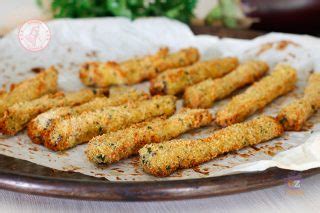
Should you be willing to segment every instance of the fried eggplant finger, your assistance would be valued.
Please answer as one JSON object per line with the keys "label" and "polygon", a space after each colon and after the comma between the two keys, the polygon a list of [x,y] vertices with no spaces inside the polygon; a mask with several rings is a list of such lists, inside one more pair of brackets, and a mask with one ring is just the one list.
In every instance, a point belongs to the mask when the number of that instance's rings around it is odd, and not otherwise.
{"label": "fried eggplant finger", "polygon": [[226,105],[219,109],[216,115],[216,123],[219,125],[224,127],[236,123],[244,121],[246,118],[264,107],[278,97],[283,95],[294,89],[297,78],[296,70],[290,66],[284,64],[280,64],[275,67],[273,71],[270,75],[263,78],[259,81],[250,86],[245,92],[238,95],[232,98]]}
{"label": "fried eggplant finger", "polygon": [[40,97],[46,94],[52,93],[56,92],[57,88],[57,83],[58,73],[54,67],[51,67],[44,71],[38,74],[34,77],[30,79],[25,80],[15,85],[11,86],[11,91],[2,96],[0,100],[0,117],[2,117],[5,110],[9,107],[17,103],[22,102],[29,101]]}
{"label": "fried eggplant finger", "polygon": [[0,102],[2,98],[3,99],[5,96],[6,98],[7,92],[3,90],[2,90],[0,90]]}
{"label": "fried eggplant finger", "polygon": [[215,132],[214,134],[204,139],[188,140],[174,140],[156,144],[149,144],[145,146],[139,151],[140,159],[140,163],[144,171],[152,175],[161,177],[170,175],[170,174],[179,169],[187,168],[191,168],[205,162],[209,161],[222,154],[241,149],[245,147],[267,141],[280,136],[283,132],[283,126],[274,119],[268,116],[262,116],[247,122],[236,124]]}
{"label": "fried eggplant finger", "polygon": [[55,94],[51,94],[40,97],[42,98],[35,99],[31,101],[23,102],[18,103],[11,106],[4,112],[4,116],[0,120],[0,132],[6,135],[14,135],[26,127],[28,122],[30,121],[38,115],[49,110],[53,108],[64,106],[72,106],[87,102],[96,96],[95,92],[89,89],[85,89],[78,92],[64,94],[59,92]]}
{"label": "fried eggplant finger", "polygon": [[230,72],[236,68],[238,64],[237,58],[222,58],[220,59],[214,59],[212,60],[199,62],[187,67],[168,70],[160,74],[155,78],[151,80],[150,93],[154,95],[157,94],[164,94],[175,95],[184,91],[185,88],[209,78],[218,78],[223,76]]}
{"label": "fried eggplant finger", "polygon": [[207,125],[212,121],[212,117],[208,110],[200,109],[185,109],[180,112],[167,119],[163,118],[158,118],[148,122],[146,122],[138,126],[132,127],[114,132],[108,133],[104,135],[93,138],[88,144],[86,153],[89,160],[95,163],[105,163],[109,164],[117,162],[130,156],[138,153],[138,150],[146,144],[153,143],[157,143],[174,138],[187,131]]}
{"label": "fried eggplant finger", "polygon": [[67,118],[54,122],[53,127],[48,131],[44,133],[43,137],[45,146],[55,151],[59,151],[67,149],[88,141],[97,136],[109,132],[116,131],[120,129],[125,128],[132,124],[140,122],[150,118],[165,115],[169,115],[174,114],[176,98],[173,96],[157,96],[148,100],[130,103],[121,106],[113,107],[108,107],[93,111],[85,112],[78,115],[72,115]]}
{"label": "fried eggplant finger", "polygon": [[278,115],[277,118],[283,126],[284,126],[285,130],[292,130],[297,131],[301,130],[304,124],[320,107],[320,73],[314,73],[309,78],[307,87],[305,88],[304,95],[301,99],[295,101],[290,104],[282,109]]}
{"label": "fried eggplant finger", "polygon": [[88,102],[78,106],[72,107],[61,107],[52,109],[46,112],[39,115],[31,121],[28,125],[28,135],[32,142],[39,144],[42,144],[44,140],[43,140],[42,136],[44,132],[49,130],[53,126],[52,124],[58,119],[64,119],[64,116],[70,115],[74,115],[82,113],[88,111],[92,111],[106,107],[113,106],[118,106],[126,103],[130,101],[141,101],[147,99],[148,95],[142,92],[136,91],[130,91],[127,93],[119,94],[116,96],[110,98],[104,97],[97,97]]}
{"label": "fried eggplant finger", "polygon": [[209,79],[201,82],[195,85],[189,87],[185,90],[184,97],[184,103],[186,107],[195,108],[207,108],[211,107],[216,100],[222,99],[229,95],[236,90],[254,82],[263,76],[268,70],[268,65],[261,61],[250,61],[238,66],[234,71],[221,78],[217,79]]}
{"label": "fried eggplant finger", "polygon": [[191,48],[183,49],[175,53],[169,54],[168,48],[164,48],[154,55],[143,57],[145,58],[132,59],[121,63],[111,62],[102,63],[100,62],[89,62],[84,64],[80,70],[80,74],[79,75],[81,80],[84,84],[89,86],[106,87],[111,85],[132,84],[138,83],[143,81],[149,79],[153,78],[156,74],[168,69],[180,67],[187,66],[196,62],[199,58],[199,53],[197,49]]}

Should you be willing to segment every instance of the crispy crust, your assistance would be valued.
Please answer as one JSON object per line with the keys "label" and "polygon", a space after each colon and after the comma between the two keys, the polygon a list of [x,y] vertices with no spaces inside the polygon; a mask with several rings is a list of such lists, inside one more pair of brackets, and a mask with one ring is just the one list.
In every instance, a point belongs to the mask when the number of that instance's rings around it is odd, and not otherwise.
{"label": "crispy crust", "polygon": [[168,70],[160,74],[155,78],[151,80],[150,91],[151,95],[160,94],[167,94],[174,95],[183,92],[185,88],[192,85],[209,78],[218,78],[223,76],[230,72],[236,68],[238,64],[238,58],[223,58],[221,59],[217,59],[195,63],[194,65],[183,68],[180,68]]}
{"label": "crispy crust", "polygon": [[44,142],[43,138],[42,137],[43,132],[51,127],[54,120],[71,113],[71,108],[69,107],[59,107],[50,110],[39,115],[35,118],[30,121],[27,126],[27,133],[32,142],[38,144],[43,144]]}
{"label": "crispy crust", "polygon": [[114,132],[109,133],[93,138],[89,143],[87,147],[86,153],[89,160],[95,163],[106,163],[108,164],[117,162],[132,155],[137,154],[139,149],[143,147],[144,145],[152,143],[157,143],[174,138],[187,131],[207,125],[212,121],[212,116],[208,110],[200,109],[185,109],[169,118],[157,118],[142,125],[132,127]]}
{"label": "crispy crust", "polygon": [[68,116],[79,114],[87,111],[91,111],[99,109],[110,106],[118,106],[126,103],[130,101],[139,101],[147,99],[149,96],[145,93],[134,90],[131,90],[126,93],[117,93],[117,96],[112,96],[111,98],[103,97],[97,97],[84,104],[74,107],[61,107],[53,109],[39,115],[28,124],[28,135],[32,141],[37,144],[42,144],[44,141],[42,137],[45,131],[47,131],[52,128],[52,124],[59,119],[64,119],[65,116],[70,115]]}
{"label": "crispy crust", "polygon": [[185,90],[184,97],[184,103],[186,107],[195,108],[207,108],[211,107],[216,100],[222,99],[229,95],[236,90],[254,82],[263,76],[268,70],[268,66],[265,62],[259,61],[249,61],[237,67],[234,71],[219,79],[209,79],[189,87]]}
{"label": "crispy crust", "polygon": [[[7,95],[7,92],[3,90],[0,90],[0,99],[2,99]],[[1,101],[2,100],[0,100],[0,101]]]}
{"label": "crispy crust", "polygon": [[245,92],[234,97],[226,105],[219,109],[216,115],[216,123],[221,126],[228,126],[235,123],[241,122],[254,113],[258,110],[264,108],[267,104],[271,102],[276,98],[287,93],[295,88],[295,84],[297,80],[296,70],[288,65],[280,64],[275,67],[273,72],[269,76],[265,77],[248,88]]}
{"label": "crispy crust", "polygon": [[319,85],[320,79],[320,73],[315,73],[310,76],[308,85],[307,86],[305,89],[305,96],[308,100],[312,101],[315,106],[315,107],[320,108],[320,96],[319,98],[320,90],[320,83]]}
{"label": "crispy crust", "polygon": [[142,101],[147,99],[150,98],[149,95],[143,92],[135,90],[131,90],[126,93],[123,93],[115,95],[111,95],[110,98],[105,98],[107,97],[102,98],[98,98],[94,99],[91,101],[81,105],[73,108],[73,111],[78,114],[83,112],[95,110],[111,106],[118,106],[124,104],[128,102],[137,101]]}
{"label": "crispy crust", "polygon": [[58,73],[54,67],[52,66],[45,71],[38,74],[34,77],[23,81],[17,84],[11,85],[11,91],[2,96],[0,100],[0,117],[2,117],[5,110],[9,107],[15,104],[20,102],[29,101],[40,97],[46,94],[56,92],[57,88],[57,83]]}
{"label": "crispy crust", "polygon": [[320,73],[315,73],[310,76],[307,86],[305,90],[304,95],[301,99],[295,101],[283,108],[278,115],[277,118],[282,125],[283,125],[286,130],[292,130],[297,131],[301,130],[305,122],[319,109],[320,105]]}
{"label": "crispy crust", "polygon": [[115,86],[111,86],[109,89],[109,97],[111,98],[116,97],[120,95],[125,95],[127,93],[138,93],[139,91],[134,88],[135,87],[124,85],[120,85]]}
{"label": "crispy crust", "polygon": [[112,62],[112,61],[104,63],[96,62],[89,62],[84,64],[80,70],[79,75],[81,80],[85,85],[101,87],[106,87],[110,85],[129,84],[133,84],[141,82],[141,81],[153,78],[157,73],[162,72],[167,69],[180,67],[187,66],[199,60],[199,53],[197,49],[191,48],[183,49],[175,53],[169,54],[168,48],[163,48],[158,51],[155,55],[146,56],[142,58],[134,59],[129,60],[121,63]]}
{"label": "crispy crust", "polygon": [[175,109],[175,104],[176,98],[173,96],[158,96],[145,101],[129,103],[121,106],[113,107],[108,107],[101,109],[82,113],[79,115],[72,115],[61,120],[54,121],[53,127],[42,136],[44,140],[44,144],[46,147],[55,151],[59,151],[67,149],[88,141],[94,137],[105,133],[115,131],[127,127],[132,124],[137,123],[150,118],[162,115],[170,115],[174,113]]}
{"label": "crispy crust", "polygon": [[64,94],[60,92],[43,96],[40,98],[29,101],[17,103],[11,106],[4,112],[4,116],[0,120],[0,132],[6,135],[15,135],[26,126],[29,121],[30,121],[38,115],[50,109],[63,106],[72,106],[87,102],[96,96],[96,93],[89,89],[85,89],[78,92]]}
{"label": "crispy crust", "polygon": [[270,116],[262,116],[247,122],[236,124],[215,132],[214,134],[207,138],[192,140],[174,140],[156,144],[149,144],[143,147],[139,152],[141,165],[144,171],[155,176],[161,177],[170,175],[170,174],[179,169],[187,168],[191,168],[200,164],[211,160],[221,154],[241,149],[245,147],[267,141],[280,136],[283,132],[283,126]]}

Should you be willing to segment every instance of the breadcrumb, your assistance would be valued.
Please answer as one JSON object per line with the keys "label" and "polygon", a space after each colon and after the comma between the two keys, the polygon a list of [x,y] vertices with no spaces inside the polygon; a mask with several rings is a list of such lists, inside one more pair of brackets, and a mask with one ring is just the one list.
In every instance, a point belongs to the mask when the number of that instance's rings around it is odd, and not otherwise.
{"label": "breadcrumb", "polygon": [[179,169],[187,168],[191,168],[205,162],[209,161],[222,154],[241,149],[247,146],[253,145],[270,140],[281,135],[283,132],[283,126],[270,116],[262,116],[247,122],[236,124],[215,132],[214,134],[204,139],[188,140],[174,140],[156,144],[149,144],[145,146],[139,151],[140,159],[140,163],[144,171],[155,176],[167,176]]}
{"label": "breadcrumb", "polygon": [[185,90],[184,97],[184,103],[186,107],[195,108],[207,108],[211,107],[216,100],[222,99],[229,95],[236,90],[254,82],[263,76],[268,70],[268,66],[265,62],[259,61],[249,61],[239,66],[232,72],[221,78],[217,79],[209,79],[189,87]]}
{"label": "breadcrumb", "polygon": [[295,84],[297,80],[296,70],[289,65],[279,64],[274,69],[272,73],[268,76],[263,78],[259,81],[250,86],[245,92],[234,97],[224,106],[220,109],[218,111],[216,115],[216,123],[221,126],[228,126],[235,123],[241,122],[254,113],[258,110],[264,108],[267,104],[271,102],[276,98],[287,93],[295,88]]}
{"label": "breadcrumb", "polygon": [[44,71],[38,74],[34,77],[23,81],[17,84],[11,85],[11,91],[7,93],[0,98],[0,118],[2,117],[5,110],[9,107],[17,103],[22,102],[29,101],[40,97],[46,94],[52,93],[56,92],[57,88],[57,84],[58,72],[53,66]]}
{"label": "breadcrumb", "polygon": [[164,115],[169,115],[174,114],[176,98],[173,96],[157,96],[148,100],[130,103],[121,106],[113,107],[108,107],[92,111],[82,113],[79,115],[72,115],[61,120],[54,121],[53,127],[43,135],[44,143],[46,147],[55,151],[59,151],[68,149],[82,143],[86,142],[99,135],[125,128],[135,123],[137,123],[153,117]]}
{"label": "breadcrumb", "polygon": [[81,69],[79,75],[81,80],[84,84],[89,86],[106,87],[110,85],[131,84],[139,83],[145,80],[153,78],[156,74],[168,69],[180,67],[187,66],[199,60],[199,53],[197,49],[191,48],[183,49],[175,53],[169,54],[168,48],[163,48],[158,51],[155,55],[147,56],[142,58],[132,59],[121,63],[117,63],[112,61],[104,63],[98,62],[89,62],[84,64]]}
{"label": "breadcrumb", "polygon": [[69,116],[78,114],[89,111],[92,111],[106,107],[113,106],[118,106],[126,103],[130,101],[141,101],[146,99],[149,97],[146,93],[134,90],[131,90],[126,93],[118,93],[117,96],[113,96],[111,92],[111,98],[103,97],[97,97],[88,102],[78,106],[72,107],[61,107],[53,109],[39,115],[28,124],[28,135],[32,142],[38,144],[42,144],[44,140],[43,140],[42,136],[45,131],[49,131],[52,127],[54,122],[57,122],[57,120],[62,120],[65,116]]}
{"label": "breadcrumb", "polygon": [[223,76],[230,72],[236,68],[238,64],[237,58],[223,58],[221,59],[214,59],[212,60],[199,62],[187,67],[168,70],[160,74],[155,78],[151,80],[150,93],[154,95],[157,94],[166,94],[175,95],[184,91],[185,88],[209,78],[218,78]]}
{"label": "breadcrumb", "polygon": [[45,95],[40,98],[29,101],[17,103],[11,106],[4,112],[4,116],[0,120],[0,132],[6,135],[14,135],[26,127],[28,122],[30,121],[38,115],[49,110],[53,108],[64,106],[72,106],[84,103],[89,101],[96,96],[95,92],[89,89],[85,89],[78,92],[68,93],[65,94],[61,92],[54,94]]}
{"label": "breadcrumb", "polygon": [[208,110],[200,109],[183,109],[183,110],[169,118],[157,118],[151,121],[146,122],[142,124],[114,132],[109,133],[93,138],[88,144],[86,153],[89,160],[95,163],[105,163],[109,164],[117,162],[134,154],[138,154],[138,150],[146,144],[153,143],[157,143],[174,138],[192,129],[207,125],[212,121],[212,117]]}
{"label": "breadcrumb", "polygon": [[307,87],[305,89],[304,96],[300,99],[293,102],[287,106],[282,109],[277,117],[277,118],[286,130],[293,130],[297,131],[301,130],[304,124],[308,119],[310,117],[320,108],[320,73],[314,73],[309,78]]}

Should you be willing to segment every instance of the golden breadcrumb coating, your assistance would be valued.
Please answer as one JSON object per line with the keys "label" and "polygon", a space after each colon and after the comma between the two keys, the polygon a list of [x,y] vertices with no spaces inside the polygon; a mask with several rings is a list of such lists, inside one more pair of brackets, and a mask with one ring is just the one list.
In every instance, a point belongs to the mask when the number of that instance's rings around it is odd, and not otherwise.
{"label": "golden breadcrumb coating", "polygon": [[320,73],[314,73],[309,78],[307,87],[305,88],[304,95],[301,99],[295,101],[282,109],[277,117],[277,118],[286,130],[293,130],[297,131],[301,130],[304,124],[308,119],[310,117],[320,108]]}
{"label": "golden breadcrumb coating", "polygon": [[212,117],[209,111],[204,109],[183,109],[183,110],[169,118],[157,118],[151,121],[145,122],[141,124],[114,132],[109,133],[96,137],[89,141],[86,153],[89,160],[95,163],[106,163],[108,164],[117,162],[130,156],[138,153],[138,150],[146,144],[153,143],[157,143],[174,138],[192,129],[207,125],[212,121]]}
{"label": "golden breadcrumb coating", "polygon": [[11,91],[7,93],[0,98],[0,117],[2,117],[5,110],[16,103],[33,100],[42,96],[46,94],[56,92],[57,88],[57,82],[58,74],[55,68],[53,66],[44,71],[32,78],[23,81],[17,84],[11,85]]}
{"label": "golden breadcrumb coating", "polygon": [[86,111],[90,111],[100,109],[105,107],[114,106],[118,106],[124,104],[128,102],[139,101],[145,100],[149,98],[149,95],[145,93],[142,91],[135,90],[131,90],[126,93],[123,93],[115,95],[110,94],[110,98],[104,97],[96,98],[84,104],[77,106],[71,109],[76,113],[81,113]]}
{"label": "golden breadcrumb coating", "polygon": [[218,111],[216,115],[216,123],[221,126],[228,126],[235,123],[241,122],[254,113],[258,110],[264,108],[267,104],[271,102],[276,98],[287,93],[295,88],[295,84],[297,80],[297,75],[295,69],[288,65],[280,64],[275,67],[273,71],[270,75],[265,77],[248,88],[245,92],[238,95],[234,97],[225,105],[220,109]]}
{"label": "golden breadcrumb coating", "polygon": [[222,99],[226,97],[236,90],[254,82],[263,76],[269,70],[268,66],[265,62],[259,61],[249,61],[245,63],[238,66],[235,70],[223,77],[218,79],[209,79],[189,87],[185,90],[184,97],[184,103],[186,107],[195,108],[207,108],[211,107],[216,100]]}
{"label": "golden breadcrumb coating", "polygon": [[88,111],[92,111],[106,107],[113,106],[118,106],[126,103],[130,101],[141,101],[147,99],[149,96],[145,93],[138,91],[131,90],[126,93],[120,93],[116,95],[118,96],[113,96],[109,98],[105,97],[97,97],[88,102],[78,106],[72,107],[61,107],[52,109],[46,112],[39,115],[28,124],[28,135],[31,140],[35,143],[40,144],[44,141],[42,137],[45,131],[49,131],[50,128],[52,128],[54,122],[58,119],[64,119],[65,116],[70,115],[75,115],[84,112]]}
{"label": "golden breadcrumb coating", "polygon": [[174,140],[156,144],[149,144],[145,146],[139,151],[140,159],[140,163],[144,171],[155,176],[167,176],[179,169],[187,168],[191,168],[205,162],[209,161],[222,154],[241,149],[245,147],[267,141],[280,136],[283,132],[283,126],[270,116],[262,116],[250,121],[233,125],[215,132],[213,135],[203,139],[194,139]]}
{"label": "golden breadcrumb coating", "polygon": [[[3,90],[0,90],[0,99],[3,98],[7,95],[7,92]],[[1,101],[2,100],[0,100],[0,101]]]}
{"label": "golden breadcrumb coating", "polygon": [[180,67],[187,66],[199,60],[199,53],[197,49],[191,48],[183,49],[175,53],[169,54],[168,48],[163,48],[158,51],[155,55],[147,56],[140,58],[133,59],[119,63],[117,63],[112,61],[104,63],[100,62],[89,62],[84,64],[80,70],[80,74],[79,75],[81,80],[85,85],[101,87],[106,87],[110,85],[129,84],[133,84],[141,82],[145,80],[153,78],[156,74],[168,69]]}
{"label": "golden breadcrumb coating", "polygon": [[160,74],[155,78],[151,80],[150,91],[151,94],[167,94],[174,95],[183,92],[185,88],[209,78],[218,78],[223,76],[230,72],[236,68],[238,64],[237,58],[224,58],[220,59],[217,59],[195,63],[194,65],[182,68],[168,70]]}
{"label": "golden breadcrumb coating", "polygon": [[169,115],[174,114],[176,98],[173,96],[157,96],[148,100],[129,103],[121,106],[113,107],[108,107],[100,109],[94,111],[84,112],[79,115],[73,115],[66,117],[62,120],[58,120],[53,123],[53,127],[43,135],[44,143],[46,147],[55,151],[59,151],[67,149],[88,141],[97,136],[109,132],[115,131],[127,127],[132,124],[140,122],[153,117],[164,115]]}
{"label": "golden breadcrumb coating", "polygon": [[81,104],[87,102],[96,97],[96,92],[89,89],[85,89],[78,92],[68,93],[65,94],[61,92],[54,94],[45,95],[40,98],[29,101],[17,103],[11,106],[4,112],[4,116],[0,120],[0,132],[6,135],[14,135],[26,127],[29,121],[30,121],[38,115],[49,110],[53,108],[64,106],[72,106]]}
{"label": "golden breadcrumb coating", "polygon": [[134,92],[138,92],[139,91],[132,86],[122,85],[115,85],[117,86],[113,86],[109,87],[109,97],[115,97],[119,95],[122,95],[126,93]]}

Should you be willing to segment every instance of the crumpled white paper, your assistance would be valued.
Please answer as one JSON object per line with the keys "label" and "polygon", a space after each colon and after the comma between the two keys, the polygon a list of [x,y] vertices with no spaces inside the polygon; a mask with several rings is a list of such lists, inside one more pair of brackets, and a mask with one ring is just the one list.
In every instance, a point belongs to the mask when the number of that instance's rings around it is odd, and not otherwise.
{"label": "crumpled white paper", "polygon": [[[104,18],[100,19],[79,19],[75,20],[65,19],[52,21],[48,23],[51,34],[51,40],[47,48],[39,52],[30,52],[21,47],[17,36],[18,30],[15,30],[0,40],[0,85],[8,85],[34,75],[29,69],[36,67],[47,67],[55,64],[59,70],[59,87],[66,91],[78,90],[82,85],[78,78],[79,64],[88,61],[97,60],[102,61],[113,60],[120,61],[133,57],[153,53],[163,46],[168,46],[172,52],[184,47],[194,46],[200,50],[203,60],[213,58],[227,56],[236,56],[243,61],[253,58],[260,59],[267,61],[271,67],[280,62],[288,63],[297,68],[299,76],[298,89],[284,97],[279,98],[264,109],[263,113],[276,115],[280,108],[301,94],[311,71],[320,71],[320,40],[314,37],[279,33],[271,33],[252,40],[245,40],[226,38],[220,39],[214,36],[204,35],[195,36],[187,26],[181,23],[164,18],[154,18],[142,19],[132,22],[123,18]],[[318,112],[309,122],[309,128],[301,132],[286,132],[283,137],[219,157],[196,168],[179,171],[166,178],[156,178],[146,174],[139,168],[137,156],[102,168],[96,166],[88,161],[84,153],[86,144],[78,146],[68,151],[55,153],[40,145],[33,144],[24,132],[14,137],[8,137],[0,136],[0,154],[25,160],[54,169],[77,172],[96,177],[103,177],[111,181],[139,181],[172,180],[210,177],[244,172],[261,171],[271,167],[276,167],[302,171],[320,166],[320,116]],[[180,137],[183,138],[195,138],[204,137],[215,131],[216,127],[212,126],[193,131]],[[227,100],[223,100],[217,103],[210,111],[215,112],[218,107],[223,105]],[[142,83],[135,87],[148,91],[148,83]],[[179,100],[178,107],[182,106]]]}

